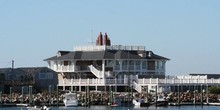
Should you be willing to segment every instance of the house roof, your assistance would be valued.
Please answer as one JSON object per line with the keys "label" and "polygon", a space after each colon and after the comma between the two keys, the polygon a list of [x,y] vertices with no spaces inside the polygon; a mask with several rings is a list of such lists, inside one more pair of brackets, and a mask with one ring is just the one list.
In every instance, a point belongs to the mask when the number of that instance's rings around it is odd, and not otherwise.
{"label": "house roof", "polygon": [[34,74],[35,73],[48,71],[46,72],[56,72],[46,67],[23,67],[21,68],[13,68],[15,69],[9,68],[0,68],[0,73],[8,73],[6,74],[13,73],[19,74],[22,73],[20,74],[25,73]]}
{"label": "house roof", "polygon": [[[169,60],[169,59],[158,55],[153,53],[152,51],[145,51],[145,53],[146,55],[142,57],[142,56],[138,55],[141,53],[138,51],[133,51],[117,50],[107,50],[103,51],[73,51],[63,55],[59,56],[55,56],[45,59],[45,61],[54,60],[69,60],[73,59],[78,60],[94,60],[111,59],[156,59],[165,60]],[[150,57],[149,55],[150,53]]]}

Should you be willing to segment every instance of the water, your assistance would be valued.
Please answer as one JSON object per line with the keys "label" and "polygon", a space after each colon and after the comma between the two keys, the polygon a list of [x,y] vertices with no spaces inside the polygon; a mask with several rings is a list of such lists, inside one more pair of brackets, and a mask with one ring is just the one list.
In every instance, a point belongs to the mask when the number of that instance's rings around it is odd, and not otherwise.
{"label": "water", "polygon": [[[152,106],[150,107],[135,107],[131,108],[125,107],[115,107],[113,108],[105,106],[91,106],[90,108],[82,107],[53,107],[52,110],[219,110],[220,108],[220,106],[202,106],[204,107],[198,106],[185,106],[177,107],[173,106],[163,107],[158,107],[156,108]],[[26,108],[18,107],[7,107],[3,108],[0,108],[0,110],[27,110]]]}

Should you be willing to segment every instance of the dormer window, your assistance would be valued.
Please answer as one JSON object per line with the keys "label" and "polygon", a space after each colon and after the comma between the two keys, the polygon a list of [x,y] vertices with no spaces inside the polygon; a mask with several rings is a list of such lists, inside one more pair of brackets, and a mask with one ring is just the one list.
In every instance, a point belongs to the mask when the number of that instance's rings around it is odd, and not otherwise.
{"label": "dormer window", "polygon": [[144,58],[146,57],[146,52],[142,51],[137,53],[139,54],[138,55]]}
{"label": "dormer window", "polygon": [[70,53],[70,51],[58,51],[57,53],[57,57],[59,57],[66,54]]}
{"label": "dormer window", "polygon": [[57,57],[60,57],[61,55],[61,53],[59,52],[57,52]]}

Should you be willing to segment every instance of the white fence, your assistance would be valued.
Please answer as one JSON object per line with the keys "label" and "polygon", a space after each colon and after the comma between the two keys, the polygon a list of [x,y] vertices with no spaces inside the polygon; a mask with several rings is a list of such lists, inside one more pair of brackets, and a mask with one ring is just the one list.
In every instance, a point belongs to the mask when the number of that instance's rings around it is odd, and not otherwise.
{"label": "white fence", "polygon": [[[150,84],[161,85],[179,85],[177,84],[183,85],[183,84],[187,85],[194,84],[207,84],[212,85],[219,84],[220,86],[220,79],[162,79],[154,78],[150,78],[148,79],[139,79],[137,80],[137,84],[141,86],[146,86]],[[69,79],[59,80],[59,86],[82,86],[86,85],[97,86],[114,85],[128,85],[129,82],[128,79],[124,78],[126,79]]]}

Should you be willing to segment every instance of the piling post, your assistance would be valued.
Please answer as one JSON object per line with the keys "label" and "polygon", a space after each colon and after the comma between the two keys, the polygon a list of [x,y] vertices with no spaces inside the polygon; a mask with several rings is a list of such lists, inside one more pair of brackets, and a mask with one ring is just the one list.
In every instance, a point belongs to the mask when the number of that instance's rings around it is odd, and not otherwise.
{"label": "piling post", "polygon": [[102,106],[103,104],[103,93],[101,91],[101,96],[100,101],[102,102],[100,102]]}
{"label": "piling post", "polygon": [[30,84],[29,89],[29,105],[32,105],[32,86]]}
{"label": "piling post", "polygon": [[89,105],[87,103],[87,99],[88,95],[87,97],[88,93],[87,94],[88,90],[87,92],[87,86],[85,86],[85,94],[86,92],[85,97],[85,106]]}
{"label": "piling post", "polygon": [[59,88],[58,84],[56,89],[57,99],[57,107],[59,107]]}
{"label": "piling post", "polygon": [[131,100],[130,101],[134,100],[133,99],[133,84],[131,87]]}
{"label": "piling post", "polygon": [[194,105],[196,105],[196,89],[195,91],[196,86],[194,86],[194,92],[193,90],[194,94]]}
{"label": "piling post", "polygon": [[146,87],[146,100],[148,103],[148,84]]}
{"label": "piling post", "polygon": [[110,93],[109,101],[109,105],[112,105],[112,95],[111,84],[109,87],[109,95]]}
{"label": "piling post", "polygon": [[10,87],[10,103],[12,103],[12,87]]}
{"label": "piling post", "polygon": [[77,87],[75,85],[74,90],[74,91],[76,95],[76,99],[78,100],[77,93]]}
{"label": "piling post", "polygon": [[206,103],[209,104],[209,100],[208,93],[208,83],[206,86]]}
{"label": "piling post", "polygon": [[88,90],[87,88],[88,94],[88,107],[90,107],[90,86],[87,86]]}
{"label": "piling post", "polygon": [[24,87],[22,85],[22,100],[21,100],[23,104],[24,100]]}
{"label": "piling post", "polygon": [[157,92],[157,86],[154,88],[156,88],[155,95],[156,96],[155,107],[157,107],[157,97],[158,99]]}
{"label": "piling post", "polygon": [[2,108],[2,91],[0,91],[0,105]]}
{"label": "piling post", "polygon": [[194,90],[194,105],[196,105],[196,90]]}
{"label": "piling post", "polygon": [[73,87],[72,85],[70,89],[71,91],[72,93],[73,91]]}
{"label": "piling post", "polygon": [[203,96],[205,92],[204,88],[202,91],[202,95],[201,99],[202,98],[201,102],[202,104],[202,108],[204,104],[203,97]]}
{"label": "piling post", "polygon": [[200,104],[202,108],[203,104],[202,106],[202,99],[203,101],[202,97],[203,99],[203,93],[201,92],[203,92],[202,88],[202,84],[201,83],[200,90]]}
{"label": "piling post", "polygon": [[180,85],[178,83],[178,105],[180,105]]}
{"label": "piling post", "polygon": [[50,90],[48,90],[49,94],[49,106],[51,106],[51,86],[50,84],[48,89]]}

